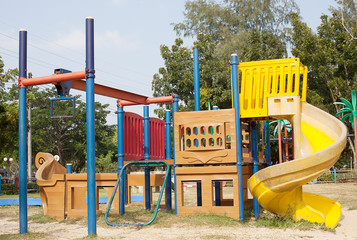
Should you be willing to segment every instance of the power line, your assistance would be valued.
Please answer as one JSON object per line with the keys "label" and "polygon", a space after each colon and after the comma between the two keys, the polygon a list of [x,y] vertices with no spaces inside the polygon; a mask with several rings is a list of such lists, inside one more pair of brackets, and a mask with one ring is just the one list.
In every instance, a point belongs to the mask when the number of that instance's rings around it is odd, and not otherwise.
{"label": "power line", "polygon": [[[32,33],[30,34],[44,41],[48,42],[53,45],[56,45],[62,48],[64,48],[71,51],[72,52],[77,52],[75,53],[82,55],[80,56],[84,56],[84,54],[80,52],[72,50],[67,47],[51,41],[40,36]],[[31,46],[40,50],[56,56],[73,62],[78,64],[82,64],[82,63],[75,61],[66,57],[62,56],[58,54],[53,53],[47,50],[36,46],[32,44],[28,44]],[[127,71],[134,72],[148,77],[148,75],[144,74],[133,69],[130,69],[122,67],[121,68],[126,70]],[[17,39],[8,35],[1,33],[0,34],[2,35],[9,38],[17,41]],[[106,61],[105,60],[101,62],[103,62],[107,64],[109,64],[116,67],[116,68],[119,66],[114,65],[112,62]],[[8,24],[3,21],[0,21],[2,23],[15,29],[17,29],[15,26]],[[130,79],[128,79],[134,81],[136,80]],[[110,74],[114,75],[115,74],[109,73]]]}
{"label": "power line", "polygon": [[[150,83],[142,82],[116,74],[97,68],[96,70],[103,73],[110,75],[122,80],[128,80],[126,81],[121,81],[120,85],[121,84],[123,84],[127,86],[133,86],[126,83],[126,82],[130,80],[130,84],[138,84],[143,85],[147,87],[151,87]],[[84,64],[82,63],[74,60],[52,52],[43,48],[37,46],[33,44],[28,45],[39,50],[58,57],[77,64],[82,65]],[[39,66],[43,67],[47,69],[50,69],[49,65],[50,66],[56,67],[56,66],[35,58],[29,58],[30,60],[29,61]],[[42,40],[61,47],[64,48],[69,49],[65,47],[60,45],[61,44],[54,43],[37,35],[33,34],[33,35]],[[3,33],[0,33],[0,34],[17,42],[19,40],[18,39]],[[15,26],[8,24],[3,21],[0,22],[2,23],[13,28],[17,28]],[[118,83],[111,80],[106,79],[105,82],[115,83],[113,84],[117,85]],[[5,54],[15,58],[18,56],[14,56],[10,54],[4,53]],[[138,72],[130,70],[131,71],[141,74],[143,74]],[[101,81],[101,78],[97,78],[97,80]],[[15,53],[14,51],[8,50],[9,51]],[[109,65],[110,64],[114,66],[110,61]],[[49,66],[42,65],[45,64]]]}

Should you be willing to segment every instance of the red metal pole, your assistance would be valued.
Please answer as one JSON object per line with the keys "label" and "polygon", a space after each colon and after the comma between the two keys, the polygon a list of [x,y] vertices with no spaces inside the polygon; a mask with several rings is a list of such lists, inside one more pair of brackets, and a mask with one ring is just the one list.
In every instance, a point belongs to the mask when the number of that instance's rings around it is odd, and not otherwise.
{"label": "red metal pole", "polygon": [[357,117],[354,117],[354,130],[355,146],[355,159],[356,157],[355,162],[355,171],[357,171],[357,119],[356,121]]}
{"label": "red metal pole", "polygon": [[147,104],[157,103],[172,102],[173,98],[173,96],[165,96],[161,97],[147,98]]}
{"label": "red metal pole", "polygon": [[60,74],[52,74],[54,75],[40,77],[27,79],[28,78],[25,78],[21,79],[21,84],[24,86],[32,86],[45,84],[62,82],[69,81],[74,81],[83,79],[87,78],[85,76],[85,71],[81,71],[79,72],[68,73]]}
{"label": "red metal pole", "polygon": [[[161,103],[168,102],[172,102],[173,98],[173,96],[165,96],[163,97],[158,97],[150,98],[150,97],[146,99],[146,103],[144,103],[145,104]],[[138,103],[130,101],[122,100],[124,98],[120,98],[120,100],[119,101],[118,99],[118,104],[122,107],[126,106],[135,105],[143,104],[143,103]]]}

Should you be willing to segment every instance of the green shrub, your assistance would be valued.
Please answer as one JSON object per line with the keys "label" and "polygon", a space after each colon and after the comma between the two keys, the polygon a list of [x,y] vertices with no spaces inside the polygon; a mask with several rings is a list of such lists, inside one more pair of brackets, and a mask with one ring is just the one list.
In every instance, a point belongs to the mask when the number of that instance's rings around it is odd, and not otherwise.
{"label": "green shrub", "polygon": [[318,176],[318,181],[334,181],[334,174],[332,173],[328,174],[324,174],[319,177]]}
{"label": "green shrub", "polygon": [[15,185],[13,184],[1,184],[1,190],[2,194],[6,194],[11,195],[16,194],[15,187]]}
{"label": "green shrub", "polygon": [[37,185],[36,182],[31,182],[27,183],[27,189],[37,189]]}

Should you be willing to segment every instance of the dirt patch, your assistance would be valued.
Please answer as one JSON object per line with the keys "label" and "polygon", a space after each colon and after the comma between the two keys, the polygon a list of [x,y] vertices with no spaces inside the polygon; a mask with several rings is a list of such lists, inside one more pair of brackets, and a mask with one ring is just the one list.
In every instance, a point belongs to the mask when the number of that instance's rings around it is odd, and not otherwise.
{"label": "dirt patch", "polygon": [[[316,229],[313,227],[307,230],[300,230],[293,227],[285,229],[259,227],[255,227],[253,223],[231,225],[227,226],[219,224],[215,225],[211,223],[207,225],[187,223],[180,221],[176,224],[169,224],[169,228],[164,224],[155,224],[145,227],[110,227],[103,224],[102,215],[98,217],[97,234],[96,239],[199,239],[272,239],[276,240],[285,239],[357,239],[357,231],[355,231],[355,225],[357,217],[357,185],[353,183],[345,183],[343,184],[315,184],[304,186],[304,191],[320,194],[333,199],[340,201],[343,207],[343,211],[341,221],[334,231]],[[44,239],[86,239],[88,234],[86,220],[82,219],[75,221],[51,222],[39,223],[35,220],[29,220],[29,233],[24,236],[19,235],[18,211],[8,207],[0,207],[0,239],[31,239],[35,238]],[[28,209],[29,215],[35,215],[43,212],[40,207],[32,207]],[[180,219],[176,216],[170,216],[170,221],[175,221],[175,218]]]}

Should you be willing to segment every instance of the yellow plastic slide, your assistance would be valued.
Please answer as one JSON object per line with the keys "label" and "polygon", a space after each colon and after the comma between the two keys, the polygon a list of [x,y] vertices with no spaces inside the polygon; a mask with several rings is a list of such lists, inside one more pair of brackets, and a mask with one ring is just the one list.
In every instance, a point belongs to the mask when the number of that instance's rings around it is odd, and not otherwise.
{"label": "yellow plastic slide", "polygon": [[335,164],[344,148],[346,143],[347,130],[344,124],[336,118],[325,112],[305,102],[301,102],[300,116],[293,121],[294,127],[294,137],[299,138],[294,140],[295,148],[295,160],[272,166],[263,169],[252,176],[248,181],[248,185],[252,194],[266,210],[284,217],[290,216],[296,221],[302,219],[323,224],[330,228],[336,227],[341,217],[341,206],[338,202],[325,197],[309,193],[302,192],[302,185],[303,185],[315,179],[328,170]]}

